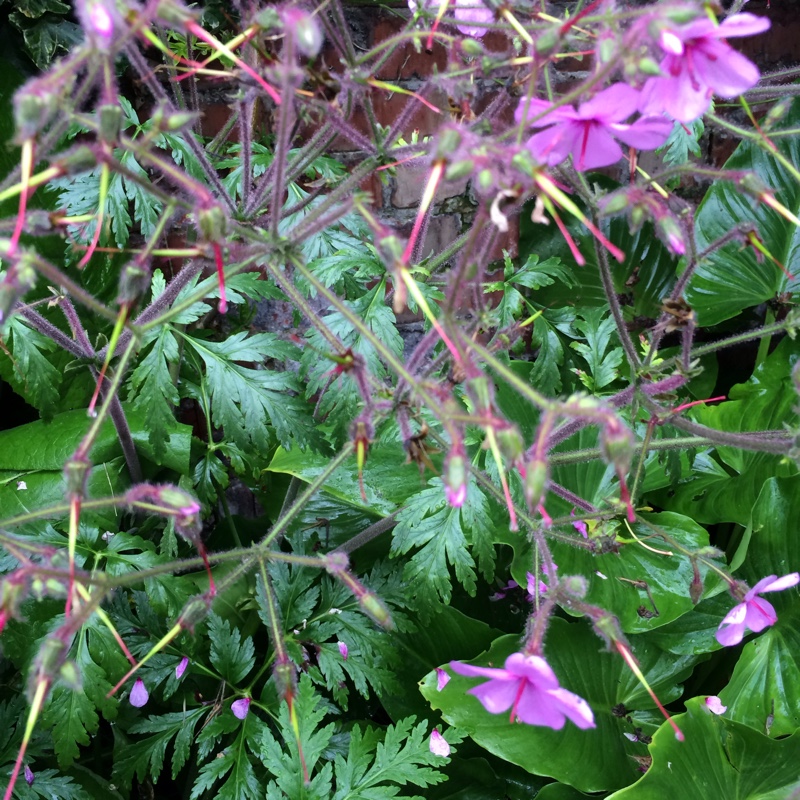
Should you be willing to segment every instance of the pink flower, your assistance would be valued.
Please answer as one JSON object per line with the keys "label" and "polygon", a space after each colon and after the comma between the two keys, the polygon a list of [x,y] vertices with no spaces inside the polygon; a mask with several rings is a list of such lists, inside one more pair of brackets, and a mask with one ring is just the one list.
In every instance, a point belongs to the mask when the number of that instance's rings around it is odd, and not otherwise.
{"label": "pink flower", "polygon": [[149,701],[149,694],[142,679],[137,679],[134,684],[129,696],[129,700],[131,705],[137,708],[143,707]]}
{"label": "pink flower", "polygon": [[733,646],[740,643],[747,629],[757,633],[774,624],[777,620],[777,616],[773,607],[769,602],[757,596],[764,592],[781,591],[796,585],[800,582],[800,573],[796,572],[779,578],[774,575],[764,578],[745,594],[743,602],[735,606],[724,618],[716,634],[717,641],[724,646]]}
{"label": "pink flower", "polygon": [[430,752],[437,756],[448,757],[450,756],[451,749],[449,744],[439,732],[438,729],[434,729],[430,737],[429,746]]}
{"label": "pink flower", "polygon": [[541,657],[515,653],[507,658],[504,669],[478,667],[451,661],[450,666],[459,675],[489,677],[489,681],[470,690],[490,713],[501,713],[511,708],[510,722],[518,719],[527,724],[544,726],[559,730],[564,727],[566,717],[583,730],[595,727],[593,713],[585,700],[559,686],[558,680],[547,662]]}
{"label": "pink flower", "polygon": [[[494,21],[494,13],[479,0],[446,0],[456,20],[456,27],[467,36],[482,37],[486,32],[486,26]],[[408,0],[409,9],[414,13],[421,7],[437,12],[440,6],[440,0]]]}
{"label": "pink flower", "polygon": [[561,106],[548,111],[552,104],[542,100],[522,98],[514,116],[518,124],[524,120],[533,128],[546,128],[530,137],[526,145],[538,162],[551,166],[557,165],[572,155],[575,168],[580,171],[607,166],[615,163],[624,155],[617,139],[637,149],[650,150],[661,146],[670,135],[674,123],[659,114],[644,116],[629,124],[625,123],[636,111],[640,103],[639,93],[627,85],[619,83],[607,88],[579,106],[577,111],[571,106]]}
{"label": "pink flower", "polygon": [[234,701],[231,705],[231,710],[237,719],[243,720],[247,717],[251,701],[250,697],[245,697]]}
{"label": "pink flower", "polygon": [[747,13],[732,15],[718,25],[705,16],[678,28],[663,30],[658,43],[666,54],[660,65],[664,75],[648,79],[643,87],[641,110],[647,113],[665,111],[680,122],[689,122],[701,116],[708,108],[713,94],[728,98],[735,97],[755,85],[759,78],[759,70],[754,64],[727,44],[725,38],[751,35],[763,32],[771,26],[768,19]]}
{"label": "pink flower", "polygon": [[727,710],[726,706],[722,705],[720,698],[715,696],[708,696],[705,700],[706,705],[711,712],[716,715],[721,715]]}
{"label": "pink flower", "polygon": [[175,675],[176,679],[180,679],[184,673],[189,663],[188,657],[183,657],[175,669]]}
{"label": "pink flower", "polygon": [[437,684],[437,691],[442,691],[447,684],[451,679],[450,675],[444,670],[440,668],[436,668]]}
{"label": "pink flower", "polygon": [[338,646],[339,651],[343,660],[347,661],[349,650],[348,652],[348,647],[345,642],[339,641]]}

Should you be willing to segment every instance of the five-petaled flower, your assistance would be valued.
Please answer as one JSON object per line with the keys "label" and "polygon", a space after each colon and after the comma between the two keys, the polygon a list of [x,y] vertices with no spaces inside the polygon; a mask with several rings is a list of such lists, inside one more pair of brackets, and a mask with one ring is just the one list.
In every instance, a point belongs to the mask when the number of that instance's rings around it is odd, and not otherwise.
{"label": "five-petaled flower", "polygon": [[774,608],[770,603],[759,596],[763,592],[781,591],[794,586],[800,583],[800,573],[796,572],[778,578],[774,575],[768,576],[760,581],[744,595],[743,602],[735,606],[722,621],[716,634],[717,641],[724,646],[734,646],[740,643],[747,629],[757,633],[774,624],[778,619]]}
{"label": "five-petaled flower", "polygon": [[542,657],[515,653],[507,658],[503,669],[474,666],[451,661],[450,666],[459,675],[489,677],[489,681],[469,690],[490,713],[501,713],[511,709],[510,719],[513,723],[517,719],[527,724],[544,726],[559,730],[563,727],[567,718],[582,730],[595,727],[593,712],[585,700],[561,687],[551,667]]}
{"label": "five-petaled flower", "polygon": [[649,78],[643,87],[641,110],[646,113],[665,111],[680,122],[689,122],[701,116],[708,109],[713,93],[725,98],[733,98],[755,85],[759,78],[759,70],[752,62],[729,46],[724,39],[761,33],[771,27],[768,19],[747,13],[732,15],[718,25],[705,16],[685,25],[662,30],[658,43],[666,55],[659,64],[664,76]]}
{"label": "five-petaled flower", "polygon": [[640,104],[639,92],[626,84],[616,83],[580,105],[577,110],[569,105],[552,108],[552,104],[536,98],[522,98],[515,113],[515,120],[543,130],[535,134],[527,141],[526,146],[538,161],[549,166],[557,165],[572,155],[575,168],[581,171],[612,165],[622,157],[623,152],[617,140],[641,150],[655,149],[664,143],[672,132],[673,123],[661,114],[653,114],[640,117],[632,123],[625,122],[637,111]]}

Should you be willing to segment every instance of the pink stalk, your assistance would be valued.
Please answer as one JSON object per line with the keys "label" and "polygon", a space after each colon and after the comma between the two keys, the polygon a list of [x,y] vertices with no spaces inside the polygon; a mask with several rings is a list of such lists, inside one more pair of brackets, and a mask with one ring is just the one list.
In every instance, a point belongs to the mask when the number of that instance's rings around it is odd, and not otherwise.
{"label": "pink stalk", "polygon": [[218,306],[219,313],[224,314],[227,312],[227,304],[225,284],[224,267],[221,246],[216,242],[212,242],[211,244],[214,251],[219,287],[220,296]]}
{"label": "pink stalk", "polygon": [[671,414],[677,414],[691,407],[702,404],[726,400],[727,396],[718,396],[718,397],[702,400],[698,400],[683,404],[671,410]]}
{"label": "pink stalk", "polygon": [[26,139],[22,145],[21,160],[21,179],[22,189],[20,193],[19,208],[14,230],[8,248],[8,255],[12,256],[15,254],[20,238],[25,226],[27,203],[29,191],[29,183],[33,165],[34,151],[33,139]]}
{"label": "pink stalk", "polygon": [[584,266],[586,262],[580,251],[575,243],[566,227],[558,214],[552,206],[549,210],[555,222],[567,244],[575,260],[579,266]]}
{"label": "pink stalk", "polygon": [[276,105],[281,105],[281,100],[280,96],[275,89],[271,86],[253,69],[232,52],[230,49],[193,21],[186,22],[186,29],[198,38],[210,45],[233,61],[241,69],[253,78],[267,93],[272,98]]}
{"label": "pink stalk", "polygon": [[435,19],[426,44],[426,50],[431,51],[433,44],[433,38],[444,15],[449,4],[449,0],[440,0],[439,10]]}
{"label": "pink stalk", "polygon": [[676,738],[680,741],[684,741],[685,737],[670,715],[662,705],[652,689],[649,685],[640,669],[636,660],[626,645],[622,642],[615,639],[614,644],[623,659],[639,681],[644,687],[663,715],[675,732]]}
{"label": "pink stalk", "polygon": [[433,201],[435,194],[444,171],[444,161],[440,160],[435,163],[432,170],[425,188],[410,237],[402,256],[402,260],[404,264],[408,264],[412,256],[415,245],[426,214]]}

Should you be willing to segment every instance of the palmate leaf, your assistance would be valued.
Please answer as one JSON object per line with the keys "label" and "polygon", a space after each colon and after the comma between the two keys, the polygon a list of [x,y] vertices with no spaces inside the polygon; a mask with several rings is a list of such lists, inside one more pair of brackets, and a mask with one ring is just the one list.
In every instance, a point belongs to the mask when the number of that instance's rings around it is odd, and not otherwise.
{"label": "palmate leaf", "polygon": [[435,478],[428,482],[430,487],[411,497],[397,517],[397,525],[393,533],[392,554],[404,554],[419,547],[405,567],[405,578],[415,587],[417,600],[421,611],[438,601],[449,602],[452,588],[450,565],[454,568],[456,579],[472,595],[476,589],[475,552],[481,571],[488,580],[492,579],[494,566],[493,527],[487,499],[474,483],[469,486],[467,502],[459,510],[447,504],[441,479]]}
{"label": "palmate leaf", "polygon": [[211,613],[208,620],[208,633],[211,643],[210,661],[222,678],[231,684],[236,685],[245,678],[252,669],[255,663],[255,651],[252,639],[248,636],[242,640],[240,631],[236,628],[232,629],[229,621],[221,619],[217,614]]}
{"label": "palmate leaf", "polygon": [[222,428],[226,436],[245,452],[269,450],[271,443],[268,424],[282,446],[288,449],[294,444],[303,447],[319,441],[318,434],[315,430],[308,405],[296,395],[299,388],[297,380],[291,373],[246,367],[236,362],[251,362],[262,363],[268,358],[285,359],[297,353],[296,349],[280,340],[274,334],[262,333],[249,336],[245,331],[230,336],[223,342],[205,341],[183,334],[184,341],[201,359],[205,367],[205,380],[210,397],[214,424]]}
{"label": "palmate leaf", "polygon": [[153,734],[148,736],[131,739],[118,734],[115,740],[115,752],[113,778],[116,783],[129,789],[135,776],[141,783],[150,778],[156,782],[162,771],[168,745],[174,740],[172,759],[172,775],[174,779],[186,763],[194,737],[194,731],[199,720],[209,712],[206,706],[185,711],[173,712],[158,716],[151,716],[134,724],[129,730],[130,734]]}
{"label": "palmate leaf", "polygon": [[618,376],[617,369],[623,361],[623,352],[621,348],[613,346],[616,342],[614,321],[609,313],[608,317],[604,308],[584,309],[575,320],[574,325],[583,335],[586,342],[574,342],[570,345],[586,360],[589,368],[588,375],[584,370],[573,369],[589,391],[596,392],[611,384]]}
{"label": "palmate leaf", "polygon": [[55,350],[56,346],[52,340],[27,326],[18,315],[13,315],[8,321],[7,332],[4,337],[7,348],[0,349],[0,372],[16,391],[38,410],[45,419],[52,417],[60,396],[59,390],[63,376],[62,372],[51,363],[46,354]]}
{"label": "palmate leaf", "polygon": [[699,157],[701,153],[699,141],[704,131],[704,124],[701,118],[689,123],[675,122],[672,131],[664,144],[656,150],[662,157],[665,164],[669,166],[680,166],[686,163],[689,159],[690,154]]}
{"label": "palmate leaf", "polygon": [[[307,336],[310,346],[304,352],[301,361],[307,380],[306,394],[309,399],[328,386],[320,402],[318,410],[342,437],[357,413],[361,400],[353,378],[345,374],[337,378],[335,384],[329,385],[334,362],[320,357],[319,352],[331,353],[331,346],[318,331],[312,329]],[[403,350],[403,341],[397,329],[394,312],[385,302],[385,281],[382,280],[371,290],[357,300],[347,303],[350,309],[390,352],[399,357]],[[363,359],[367,369],[372,376],[381,381],[387,378],[387,370],[372,344],[354,329],[341,312],[332,312],[324,318],[326,327],[337,336],[344,346]]]}

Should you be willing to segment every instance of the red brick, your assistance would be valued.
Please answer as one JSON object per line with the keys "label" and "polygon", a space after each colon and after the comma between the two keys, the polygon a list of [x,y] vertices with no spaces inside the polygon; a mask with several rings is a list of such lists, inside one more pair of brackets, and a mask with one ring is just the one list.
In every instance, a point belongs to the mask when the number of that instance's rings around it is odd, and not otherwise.
{"label": "red brick", "polygon": [[[395,184],[391,199],[393,206],[397,208],[410,208],[418,206],[428,180],[429,170],[421,166],[399,166],[396,171]],[[467,177],[461,180],[452,182],[442,181],[435,195],[434,202],[440,202],[445,199],[458,196],[465,192],[469,178]]]}

